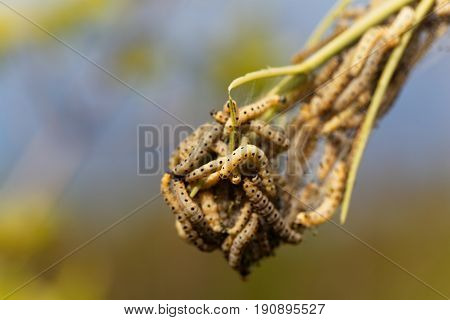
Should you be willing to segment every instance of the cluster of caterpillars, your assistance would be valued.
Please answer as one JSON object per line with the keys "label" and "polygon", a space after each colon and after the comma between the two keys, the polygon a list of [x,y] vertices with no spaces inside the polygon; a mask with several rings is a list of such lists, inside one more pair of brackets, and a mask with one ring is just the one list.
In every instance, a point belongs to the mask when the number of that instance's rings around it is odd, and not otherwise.
{"label": "cluster of caterpillars", "polygon": [[[168,172],[164,174],[161,184],[161,192],[175,217],[175,226],[179,236],[202,251],[221,250],[231,267],[243,275],[248,275],[251,265],[272,254],[281,243],[296,244],[301,243],[304,230],[315,227],[329,220],[340,206],[344,192],[353,148],[358,142],[358,134],[381,71],[389,54],[398,43],[402,34],[414,26],[414,8],[407,6],[382,24],[367,30],[356,43],[330,59],[312,74],[309,86],[314,88],[313,93],[299,102],[297,90],[279,94],[270,94],[250,104],[234,109],[229,100],[221,110],[211,112],[213,122],[202,125],[181,142],[170,158]],[[422,23],[410,43],[384,99],[378,118],[385,114],[395,99],[414,64],[421,58],[442,28],[448,22],[449,10],[435,9],[434,18]],[[286,131],[262,120],[261,117],[271,110],[286,110],[294,106],[300,106],[298,114],[294,115]],[[368,8],[349,8],[336,23],[337,33],[359,18],[380,1],[373,1]],[[307,50],[295,56],[296,63],[312,53]],[[288,155],[281,174],[279,158],[284,153]]]}

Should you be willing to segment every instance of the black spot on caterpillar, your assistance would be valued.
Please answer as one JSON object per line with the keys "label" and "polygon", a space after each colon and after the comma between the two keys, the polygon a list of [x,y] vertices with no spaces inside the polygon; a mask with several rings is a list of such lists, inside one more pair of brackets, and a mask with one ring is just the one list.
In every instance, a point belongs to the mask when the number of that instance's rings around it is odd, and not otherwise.
{"label": "black spot on caterpillar", "polygon": [[229,255],[228,260],[229,264],[232,268],[239,269],[241,262],[245,249],[250,242],[254,239],[258,230],[259,222],[258,216],[256,214],[252,214],[249,221],[242,231],[237,235],[232,244]]}
{"label": "black spot on caterpillar", "polygon": [[175,149],[171,156],[169,160],[169,169],[173,171],[174,169],[180,162],[185,160],[194,149],[197,145],[200,137],[208,128],[211,124],[203,124],[195,130],[188,136],[180,142],[179,146]]}
{"label": "black spot on caterpillar", "polygon": [[189,173],[185,178],[186,182],[191,182],[199,180],[209,175],[214,172],[218,171],[226,161],[227,157],[220,157],[205,164]]}
{"label": "black spot on caterpillar", "polygon": [[220,178],[224,179],[228,178],[233,171],[235,169],[242,163],[246,161],[252,161],[260,168],[266,168],[268,164],[268,160],[263,151],[254,145],[248,145],[242,146],[233,151],[231,155],[229,155],[220,170]]}
{"label": "black spot on caterpillar", "polygon": [[[245,106],[239,109],[238,115],[236,120],[236,126],[239,126],[252,120],[257,118],[269,109],[279,104],[282,104],[286,102],[286,98],[284,96],[274,95],[265,98],[254,103]],[[230,117],[225,124],[225,132],[227,133],[231,132],[232,126],[232,122]]]}
{"label": "black spot on caterpillar", "polygon": [[283,129],[275,127],[260,120],[254,120],[250,122],[250,130],[254,132],[259,135],[265,139],[270,141],[274,144],[284,149],[287,149],[289,145],[289,141],[286,136]]}
{"label": "black spot on caterpillar", "polygon": [[206,220],[214,232],[222,232],[222,227],[220,221],[219,211],[218,206],[214,199],[214,195],[209,191],[204,191],[199,194],[201,208],[205,215]]}
{"label": "black spot on caterpillar", "polygon": [[184,213],[191,223],[196,224],[201,224],[204,220],[204,215],[199,206],[192,200],[187,191],[184,183],[181,179],[175,178],[173,182],[174,191],[177,197],[178,202]]}
{"label": "black spot on caterpillar", "polygon": [[380,38],[385,34],[385,28],[375,27],[370,29],[362,36],[360,40],[356,46],[355,51],[352,58],[350,74],[353,76],[357,76],[360,72],[366,61],[372,49]]}
{"label": "black spot on caterpillar", "polygon": [[207,243],[216,244],[218,240],[217,235],[210,227],[208,223],[205,219],[205,215],[197,204],[192,200],[187,191],[183,181],[180,179],[175,178],[172,183],[173,185],[174,191],[177,196],[178,202],[187,219],[192,225],[196,231],[200,234],[201,237],[205,239]]}
{"label": "black spot on caterpillar", "polygon": [[245,179],[243,186],[244,191],[247,197],[252,204],[253,211],[262,217],[283,240],[289,243],[299,243],[302,239],[301,234],[291,229],[285,222],[283,218],[273,204],[249,179]]}
{"label": "black spot on caterpillar", "polygon": [[214,245],[210,245],[205,243],[203,239],[199,236],[198,232],[193,229],[191,224],[186,217],[177,199],[172,190],[173,185],[172,177],[169,173],[165,173],[161,181],[161,192],[163,196],[165,201],[170,207],[176,218],[176,221],[175,225],[178,235],[183,239],[194,245],[202,251],[211,251],[216,248]]}
{"label": "black spot on caterpillar", "polygon": [[214,120],[221,124],[225,124],[229,117],[230,116],[222,111],[212,110],[210,113]]}
{"label": "black spot on caterpillar", "polygon": [[222,126],[219,124],[210,125],[208,130],[204,132],[197,145],[194,150],[190,153],[188,157],[174,168],[173,171],[176,175],[184,175],[198,167],[201,162],[208,154],[210,148],[216,140],[220,137],[221,133]]}
{"label": "black spot on caterpillar", "polygon": [[274,183],[273,178],[270,172],[267,168],[265,169],[261,168],[258,172],[258,174],[261,178],[261,184],[263,185],[264,189],[270,197],[274,197],[276,194],[276,187]]}

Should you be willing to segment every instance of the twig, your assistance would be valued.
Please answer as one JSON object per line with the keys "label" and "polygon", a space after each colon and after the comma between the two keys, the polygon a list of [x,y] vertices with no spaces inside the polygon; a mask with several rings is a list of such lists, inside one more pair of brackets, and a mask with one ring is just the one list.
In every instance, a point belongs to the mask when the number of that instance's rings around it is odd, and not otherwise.
{"label": "twig", "polygon": [[383,21],[389,16],[399,10],[404,6],[415,0],[390,0],[375,8],[366,15],[360,19],[353,25],[314,54],[303,62],[297,65],[292,65],[265,69],[249,73],[241,77],[234,79],[230,84],[228,88],[228,93],[230,101],[232,101],[231,91],[237,87],[248,82],[260,79],[272,77],[290,75],[307,74],[327,61],[328,59],[337,54],[357,39],[367,30],[371,27]]}
{"label": "twig", "polygon": [[402,35],[400,42],[392,52],[381,75],[363,123],[355,145],[355,149],[352,151],[353,155],[346,187],[346,189],[342,205],[340,220],[341,224],[344,224],[347,216],[352,193],[357,173],[366,145],[385,93],[396,69],[411,38],[415,28],[424,18],[426,14],[430,11],[434,3],[434,0],[422,0],[415,10],[415,22],[414,27]]}
{"label": "twig", "polygon": [[308,40],[305,46],[306,48],[310,48],[314,46],[319,43],[322,37],[332,24],[342,13],[346,8],[353,0],[339,0],[330,10],[327,14],[322,20],[316,28]]}

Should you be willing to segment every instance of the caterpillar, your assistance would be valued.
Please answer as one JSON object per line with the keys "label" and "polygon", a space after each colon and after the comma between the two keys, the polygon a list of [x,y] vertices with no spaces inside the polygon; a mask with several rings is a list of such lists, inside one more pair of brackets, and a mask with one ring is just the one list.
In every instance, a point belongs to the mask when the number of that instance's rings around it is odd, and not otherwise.
{"label": "caterpillar", "polygon": [[211,174],[203,180],[203,182],[201,186],[201,189],[208,189],[212,187],[218,183],[221,180],[220,175],[220,171],[219,173],[218,171]]}
{"label": "caterpillar", "polygon": [[163,196],[165,201],[170,207],[172,211],[175,215],[176,219],[175,227],[179,236],[183,239],[194,245],[202,251],[211,251],[215,249],[214,245],[207,244],[192,227],[191,223],[188,220],[182,210],[177,198],[174,195],[171,189],[172,177],[169,173],[165,173],[161,181],[161,192]]}
{"label": "caterpillar", "polygon": [[221,124],[225,124],[227,121],[229,117],[229,115],[222,111],[212,110],[210,113],[210,114],[214,120]]}
{"label": "caterpillar", "polygon": [[242,207],[241,207],[239,216],[237,218],[233,226],[227,230],[228,234],[233,235],[235,235],[241,231],[247,222],[250,217],[251,213],[251,203],[247,201],[246,201]]}
{"label": "caterpillar", "polygon": [[[334,105],[334,110],[341,110],[354,100],[360,95],[369,89],[376,74],[380,64],[385,54],[390,48],[381,41],[379,40],[377,43],[376,47],[372,52],[368,58],[360,74],[357,78],[354,78],[337,99]],[[369,100],[370,98],[370,92],[369,94]]]}
{"label": "caterpillar", "polygon": [[195,148],[189,155],[186,159],[176,166],[173,170],[174,174],[179,175],[185,175],[194,168],[198,166],[201,161],[208,155],[208,150],[212,145],[219,137],[221,133],[222,126],[219,124],[210,125],[210,129],[205,132]]}
{"label": "caterpillar", "polygon": [[319,185],[315,182],[309,182],[300,189],[297,193],[297,195],[291,198],[292,203],[287,220],[289,222],[295,221],[299,212],[304,211],[309,207],[313,207],[317,201],[319,194]]}
{"label": "caterpillar", "polygon": [[321,130],[321,134],[327,135],[338,129],[340,127],[346,124],[348,120],[352,118],[352,117],[358,110],[358,104],[353,102],[350,106],[345,109],[334,116],[324,124]]}
{"label": "caterpillar", "polygon": [[184,139],[180,144],[172,153],[169,159],[169,163],[168,168],[173,171],[176,166],[182,161],[185,160],[195,147],[197,143],[197,139],[193,133]]}
{"label": "caterpillar", "polygon": [[296,220],[297,223],[307,227],[317,226],[329,220],[337,209],[341,201],[345,187],[345,182],[347,175],[347,164],[341,160],[336,163],[331,174],[326,183],[326,194],[322,202],[315,210],[311,210],[299,213]]}
{"label": "caterpillar", "polygon": [[[273,95],[262,99],[256,102],[242,107],[238,109],[239,111],[236,120],[236,126],[239,126],[250,121],[251,120],[255,119],[261,115],[269,109],[279,104],[285,104],[287,100],[286,97],[278,95]],[[232,121],[230,117],[225,124],[225,132],[230,134],[232,127]]]}
{"label": "caterpillar", "polygon": [[271,197],[275,197],[276,193],[276,187],[273,180],[272,176],[269,170],[267,169],[262,169],[258,171],[258,174],[261,178],[261,184],[263,185],[264,189],[269,196]]}
{"label": "caterpillar", "polygon": [[228,154],[228,147],[226,143],[220,140],[218,140],[211,146],[211,150],[220,156],[224,156]]}
{"label": "caterpillar", "polygon": [[319,163],[317,170],[317,178],[319,181],[323,181],[328,175],[334,164],[337,158],[338,154],[336,143],[330,140],[327,140],[324,146],[324,148],[321,160]]}
{"label": "caterpillar", "polygon": [[242,230],[245,226],[250,218],[251,214],[251,205],[247,200],[241,208],[238,216],[232,227],[227,229],[227,233],[229,234],[222,244],[222,250],[225,252],[229,252],[230,249],[233,242],[233,241],[238,233],[242,231]]}
{"label": "caterpillar", "polygon": [[435,8],[434,9],[434,13],[438,16],[442,17],[446,17],[450,16],[450,1],[448,0],[436,0]]}
{"label": "caterpillar", "polygon": [[298,132],[304,135],[303,139],[304,139],[302,147],[302,154],[301,152],[302,157],[299,162],[302,168],[303,173],[309,168],[305,168],[308,166],[307,159],[310,159],[316,148],[318,141],[319,137],[317,132],[320,128],[321,123],[321,119],[317,118],[313,118],[304,124],[305,132]]}
{"label": "caterpillar", "polygon": [[169,173],[165,173],[161,180],[161,193],[166,203],[171,209],[172,213],[176,216],[176,222],[177,222],[176,226],[178,233],[183,239],[187,239],[186,231],[188,231],[190,224],[184,228],[183,223],[186,219],[184,214],[182,211],[177,199],[172,192],[171,187],[171,181],[172,177]]}
{"label": "caterpillar", "polygon": [[299,243],[302,238],[301,234],[291,229],[285,222],[278,211],[274,206],[268,199],[249,179],[245,179],[243,186],[244,191],[247,197],[252,204],[252,207],[256,213],[260,215],[269,225],[271,225],[273,230],[280,235],[283,240],[289,243]]}
{"label": "caterpillar", "polygon": [[247,144],[249,145],[242,146],[238,148],[230,155],[227,158],[220,170],[220,178],[224,179],[228,178],[232,171],[238,167],[242,163],[248,160],[252,160],[260,169],[265,168],[268,164],[268,160],[263,151],[254,145]]}
{"label": "caterpillar", "polygon": [[414,25],[415,17],[415,11],[411,7],[407,6],[401,10],[395,18],[391,25],[387,28],[383,38],[387,46],[392,47],[398,44],[401,35]]}
{"label": "caterpillar", "polygon": [[185,229],[180,221],[176,220],[175,223],[175,228],[178,235],[182,240],[188,240],[188,235],[185,230]]}
{"label": "caterpillar", "polygon": [[300,192],[299,196],[299,200],[302,207],[305,209],[310,206],[312,206],[316,203],[319,196],[320,190],[319,186],[317,183],[311,182],[307,184],[306,184]]}
{"label": "caterpillar", "polygon": [[349,85],[348,85],[337,99],[334,105],[333,109],[339,111],[340,111],[346,107],[348,107],[350,103],[354,101],[363,91],[369,87],[370,83],[371,77],[359,76],[351,81]]}
{"label": "caterpillar", "polygon": [[179,159],[181,160],[185,160],[188,156],[194,149],[198,143],[199,138],[204,134],[204,132],[208,130],[210,126],[209,124],[203,124],[193,131],[193,132],[180,142],[179,146],[176,151],[179,153]]}
{"label": "caterpillar", "polygon": [[[259,234],[258,232],[257,238],[256,240],[259,246],[260,255],[263,256],[267,256],[271,254],[273,250],[267,232],[260,232]],[[261,257],[256,257],[255,260],[257,260]]]}
{"label": "caterpillar", "polygon": [[215,233],[209,226],[205,219],[205,215],[197,204],[197,203],[192,200],[187,191],[184,183],[181,179],[175,178],[173,181],[174,190],[177,196],[178,202],[188,221],[195,227],[197,231],[201,232],[205,237],[213,243],[216,242],[216,237]]}
{"label": "caterpillar", "polygon": [[315,86],[319,86],[329,80],[338,67],[340,63],[340,59],[339,56],[334,56],[323,66],[317,74],[314,79],[314,84]]}
{"label": "caterpillar", "polygon": [[172,177],[169,173],[165,173],[162,178],[161,181],[160,190],[166,204],[170,207],[172,212],[176,214],[180,212],[180,207],[177,199],[172,192],[170,185]]}
{"label": "caterpillar", "polygon": [[243,229],[236,237],[233,242],[230,249],[228,260],[230,266],[236,269],[240,267],[241,262],[244,251],[247,246],[252,240],[256,235],[258,230],[259,224],[259,220],[258,215],[252,214],[247,225]]}
{"label": "caterpillar", "polygon": [[368,30],[361,38],[356,47],[352,58],[350,74],[355,77],[359,74],[362,68],[372,49],[380,38],[381,38],[386,30],[383,28],[375,27]]}
{"label": "caterpillar", "polygon": [[195,224],[201,224],[204,220],[204,215],[199,207],[189,196],[184,183],[181,179],[175,178],[173,180],[173,184],[174,190],[176,194],[178,202],[184,213],[191,223]]}
{"label": "caterpillar", "polygon": [[364,114],[362,113],[358,113],[354,114],[343,123],[342,125],[345,129],[349,129],[359,127],[364,119]]}
{"label": "caterpillar", "polygon": [[220,157],[205,164],[194,170],[188,174],[186,175],[185,179],[187,182],[191,182],[199,180],[209,175],[214,172],[218,171],[222,166],[225,162],[227,158],[225,157]]}
{"label": "caterpillar", "polygon": [[180,235],[182,239],[186,240],[191,243],[199,249],[206,252],[210,252],[216,249],[216,245],[206,243],[200,236],[198,232],[193,229],[191,223],[186,219],[182,220],[177,220],[175,226],[179,235]]}
{"label": "caterpillar", "polygon": [[369,103],[371,98],[371,94],[370,90],[366,90],[358,96],[358,98],[342,111],[335,115],[324,124],[321,130],[321,134],[327,135],[338,129],[340,127],[354,127],[360,124],[361,122],[362,115],[357,113],[361,108],[365,106]]}
{"label": "caterpillar", "polygon": [[209,191],[205,191],[199,194],[201,208],[205,215],[206,220],[211,228],[215,232],[222,232],[222,227],[220,222],[220,218],[218,206],[214,199],[214,195]]}
{"label": "caterpillar", "polygon": [[254,132],[259,135],[265,139],[270,141],[274,144],[284,149],[287,149],[289,145],[289,141],[286,136],[283,130],[280,128],[275,127],[260,120],[254,120],[250,122],[250,130]]}
{"label": "caterpillar", "polygon": [[322,113],[331,107],[336,98],[343,90],[350,80],[349,69],[354,49],[349,49],[343,56],[342,62],[335,72],[333,73],[332,78],[316,90],[316,94],[309,103],[303,106],[300,110],[298,117],[299,118],[298,122],[303,123]]}

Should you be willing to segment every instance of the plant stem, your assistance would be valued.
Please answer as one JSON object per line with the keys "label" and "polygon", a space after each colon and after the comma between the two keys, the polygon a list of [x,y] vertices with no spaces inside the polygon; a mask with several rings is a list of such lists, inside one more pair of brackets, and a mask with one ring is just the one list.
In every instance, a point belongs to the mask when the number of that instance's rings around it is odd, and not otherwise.
{"label": "plant stem", "polygon": [[332,24],[342,13],[346,8],[353,0],[339,0],[330,10],[327,14],[322,20],[316,28],[308,40],[305,46],[306,48],[310,48],[314,46],[319,43],[322,37]]}
{"label": "plant stem", "polygon": [[352,151],[353,155],[346,186],[346,189],[342,205],[340,220],[341,224],[345,223],[348,212],[350,201],[357,173],[365,148],[380,106],[387,88],[398,65],[409,42],[417,25],[423,20],[425,16],[430,10],[434,4],[434,0],[422,0],[417,7],[415,13],[415,22],[413,28],[403,34],[399,43],[392,52],[381,75],[363,123],[359,134],[356,141],[355,149]]}
{"label": "plant stem", "polygon": [[366,15],[353,24],[352,26],[315,53],[302,63],[295,65],[265,69],[249,73],[241,77],[234,79],[230,84],[228,88],[229,99],[231,100],[231,91],[237,87],[248,82],[264,78],[288,75],[307,74],[325,62],[330,58],[338,53],[357,39],[369,28],[381,22],[404,6],[415,0],[389,0],[372,10]]}

